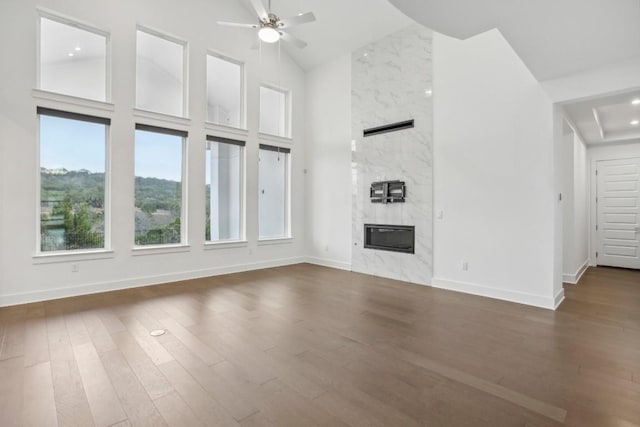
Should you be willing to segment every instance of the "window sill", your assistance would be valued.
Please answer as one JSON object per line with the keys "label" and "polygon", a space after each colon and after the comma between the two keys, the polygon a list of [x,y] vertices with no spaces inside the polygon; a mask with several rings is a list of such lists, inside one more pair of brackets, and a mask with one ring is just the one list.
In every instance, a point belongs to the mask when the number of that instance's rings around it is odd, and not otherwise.
{"label": "window sill", "polygon": [[142,109],[134,108],[133,115],[136,117],[154,120],[158,122],[164,123],[168,122],[184,126],[191,126],[191,119],[187,117],[176,116]]}
{"label": "window sill", "polygon": [[259,132],[258,135],[258,139],[264,140],[268,140],[285,144],[289,145],[293,145],[293,139],[290,137],[283,137]]}
{"label": "window sill", "polygon": [[282,237],[278,238],[267,238],[258,240],[257,246],[261,246],[276,245],[285,244],[289,244],[293,243],[293,238],[291,237]]}
{"label": "window sill", "polygon": [[223,125],[210,122],[205,122],[205,129],[213,131],[231,134],[235,136],[239,135],[247,138],[249,132],[248,129],[242,128],[235,128],[237,127]]}
{"label": "window sill", "polygon": [[161,254],[182,253],[188,252],[191,250],[190,245],[177,244],[177,245],[138,246],[137,246],[132,249],[132,256],[144,256]]}
{"label": "window sill", "polygon": [[46,101],[43,106],[47,106],[60,109],[60,105],[70,106],[75,106],[87,108],[95,112],[96,111],[102,112],[106,111],[111,112],[115,111],[115,105],[108,102],[79,97],[38,89],[32,89],[32,95],[34,98]]}
{"label": "window sill", "polygon": [[88,250],[86,251],[73,251],[42,253],[38,253],[32,257],[34,265],[45,264],[59,263],[74,262],[95,260],[110,259],[115,257],[113,250]]}
{"label": "window sill", "polygon": [[248,241],[244,240],[236,240],[232,241],[223,241],[209,242],[205,242],[204,247],[205,250],[232,249],[233,248],[243,248],[248,246]]}

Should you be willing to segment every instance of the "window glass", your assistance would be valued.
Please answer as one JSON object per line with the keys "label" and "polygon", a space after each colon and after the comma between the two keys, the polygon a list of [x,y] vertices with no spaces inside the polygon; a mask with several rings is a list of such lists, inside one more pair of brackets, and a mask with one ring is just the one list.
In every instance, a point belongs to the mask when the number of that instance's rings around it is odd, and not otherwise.
{"label": "window glass", "polygon": [[206,241],[240,240],[242,236],[242,217],[241,213],[242,205],[242,168],[243,146],[215,141],[208,141],[206,153]]}
{"label": "window glass", "polygon": [[107,125],[44,115],[40,115],[40,251],[45,252],[96,249],[105,247],[105,199],[106,129]]}
{"label": "window glass", "polygon": [[184,45],[143,31],[137,30],[136,82],[136,106],[141,109],[176,116],[184,116]]}
{"label": "window glass", "polygon": [[260,132],[263,133],[283,137],[289,137],[287,128],[288,124],[288,94],[287,92],[264,86],[260,86]]}
{"label": "window glass", "polygon": [[277,147],[261,146],[259,153],[259,237],[263,239],[285,237],[289,236],[288,227],[288,162],[289,156],[288,152],[278,151]]}
{"label": "window glass", "polygon": [[135,245],[149,245],[180,244],[182,240],[183,183],[182,179],[183,155],[183,137],[161,133],[142,130],[136,130],[135,141]]}
{"label": "window glass", "polygon": [[243,126],[242,121],[242,110],[243,106],[242,101],[243,97],[242,92],[242,78],[243,69],[242,65],[216,56],[207,55],[207,89],[208,111],[208,121],[217,124],[239,128]]}
{"label": "window glass", "polygon": [[106,54],[107,37],[96,33],[50,19],[41,16],[40,21],[40,89],[63,94],[100,101],[106,101]]}

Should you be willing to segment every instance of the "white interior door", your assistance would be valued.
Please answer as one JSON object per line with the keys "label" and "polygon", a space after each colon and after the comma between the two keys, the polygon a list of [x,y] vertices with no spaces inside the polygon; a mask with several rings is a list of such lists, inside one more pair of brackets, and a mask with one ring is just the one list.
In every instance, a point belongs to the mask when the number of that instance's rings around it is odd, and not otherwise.
{"label": "white interior door", "polygon": [[640,269],[640,158],[630,158],[617,160],[597,161],[597,240],[598,244],[597,255],[597,265]]}

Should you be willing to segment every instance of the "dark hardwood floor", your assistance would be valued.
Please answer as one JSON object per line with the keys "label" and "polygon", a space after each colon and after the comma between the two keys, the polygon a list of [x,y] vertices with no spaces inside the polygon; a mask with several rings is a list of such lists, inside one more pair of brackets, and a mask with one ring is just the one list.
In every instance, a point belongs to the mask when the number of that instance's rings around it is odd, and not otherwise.
{"label": "dark hardwood floor", "polygon": [[[0,309],[0,426],[123,426],[136,425],[295,426],[530,426],[623,427],[640,426],[640,272],[605,268],[590,268],[578,286],[566,285],[566,300],[556,312],[304,264],[292,266]],[[166,329],[166,334],[156,338],[148,334],[155,329]]]}

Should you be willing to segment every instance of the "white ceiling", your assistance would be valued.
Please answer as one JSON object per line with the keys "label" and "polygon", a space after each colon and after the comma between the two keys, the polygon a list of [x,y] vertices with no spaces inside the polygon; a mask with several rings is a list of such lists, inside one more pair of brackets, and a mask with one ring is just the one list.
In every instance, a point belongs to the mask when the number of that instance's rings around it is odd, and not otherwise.
{"label": "white ceiling", "polygon": [[586,143],[591,144],[607,143],[640,140],[640,125],[631,125],[632,120],[640,120],[640,103],[634,106],[633,101],[640,100],[640,90],[567,104],[564,107],[568,116]]}
{"label": "white ceiling", "polygon": [[[272,0],[272,10],[281,18],[285,18],[309,11],[314,12],[317,21],[292,28],[289,32],[307,42],[308,46],[304,49],[295,48],[287,43],[282,43],[286,50],[303,69],[310,70],[341,54],[350,52],[410,25],[414,22],[385,0]],[[249,0],[243,0],[244,4],[255,15],[251,6]],[[268,5],[268,0],[263,0],[264,6]],[[229,20],[221,16],[219,20]]]}
{"label": "white ceiling", "polygon": [[432,0],[388,0],[417,21],[438,32],[457,38],[464,39],[494,28],[499,29],[538,80],[545,80],[586,70],[640,56],[640,0],[458,0],[454,1]]}

